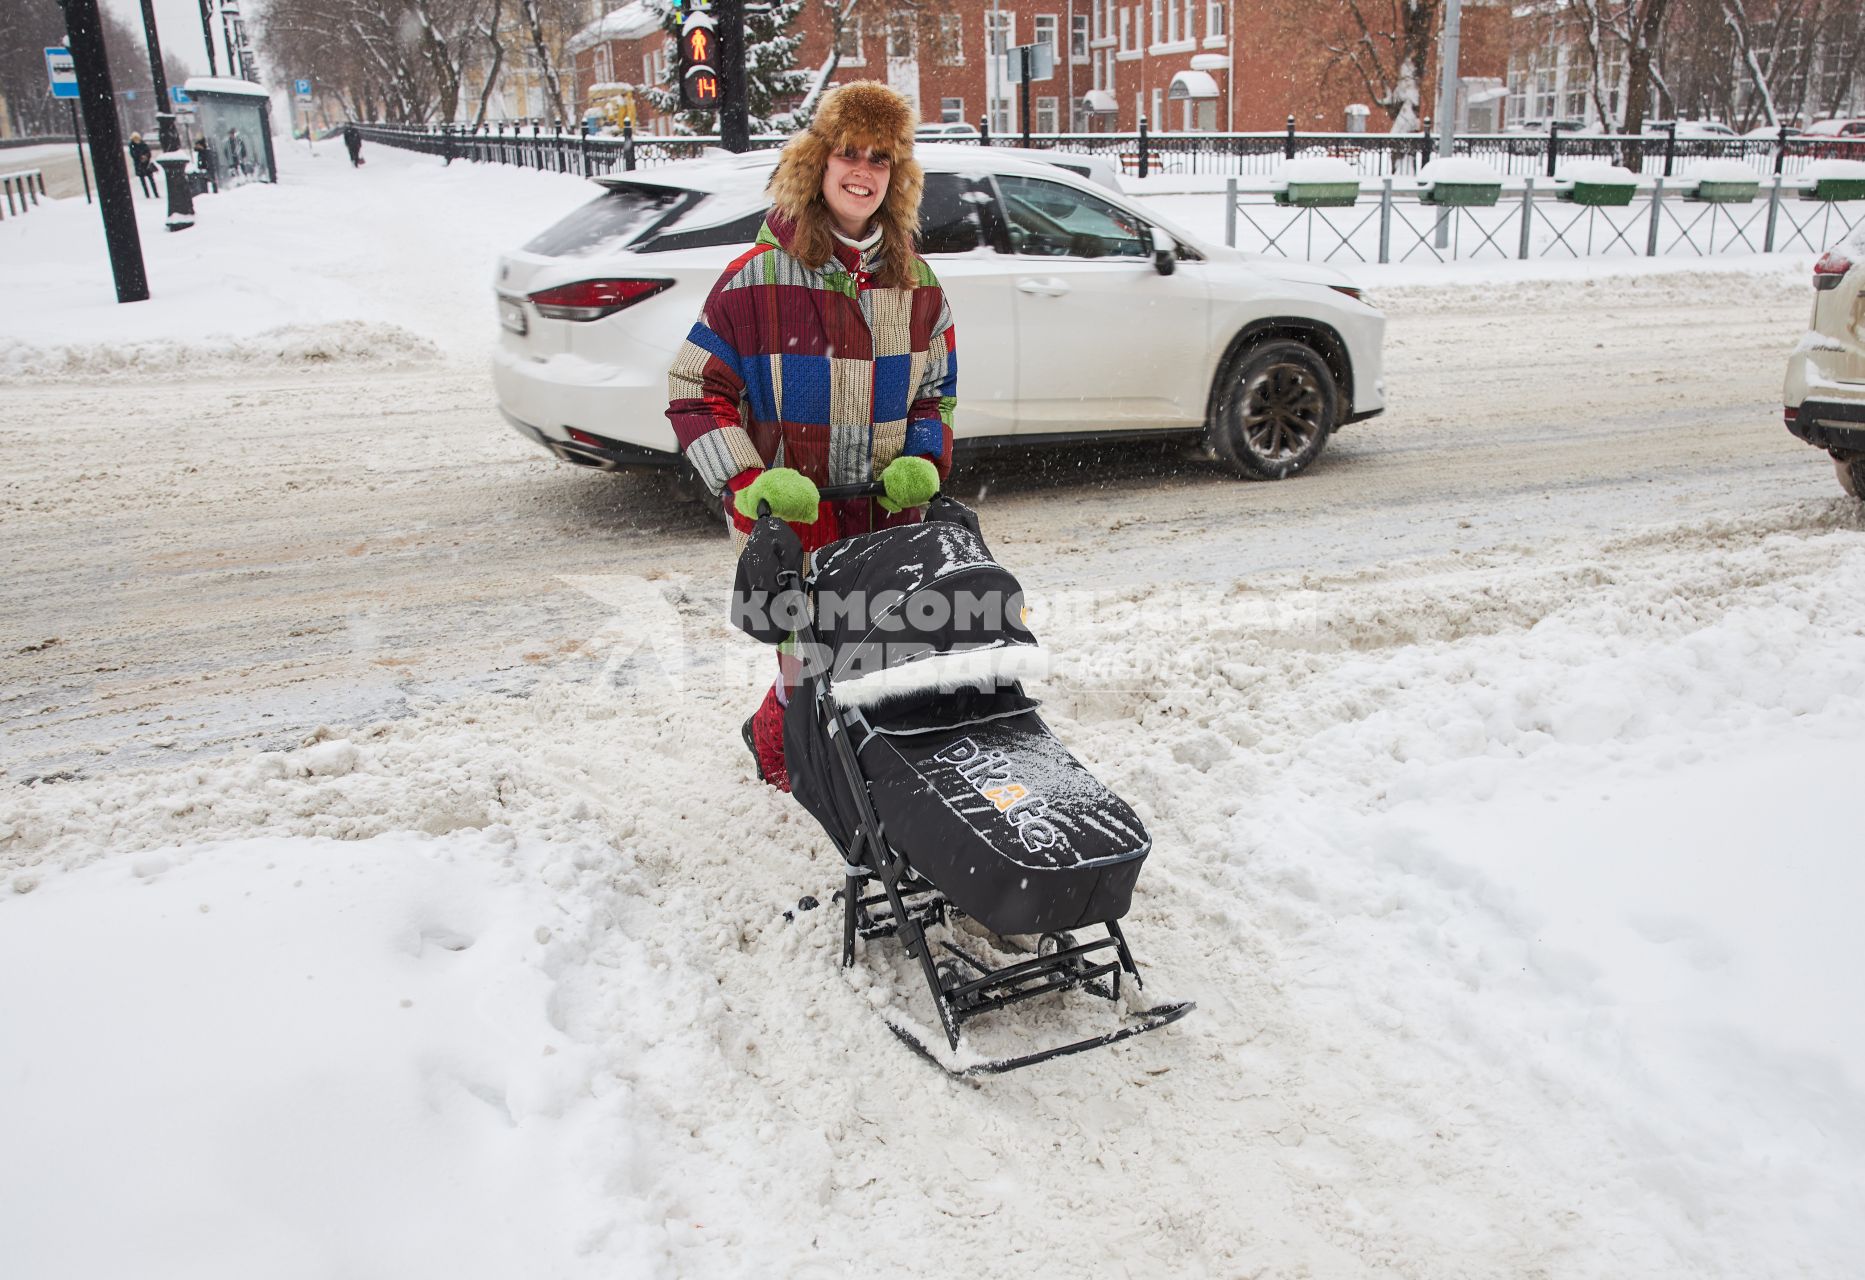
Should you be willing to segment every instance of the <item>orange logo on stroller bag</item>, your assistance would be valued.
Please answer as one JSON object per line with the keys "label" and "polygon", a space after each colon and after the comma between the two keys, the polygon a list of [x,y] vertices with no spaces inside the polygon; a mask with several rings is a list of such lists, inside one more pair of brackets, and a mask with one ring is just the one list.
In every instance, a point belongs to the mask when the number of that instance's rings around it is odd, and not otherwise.
{"label": "orange logo on stroller bag", "polygon": [[935,753],[933,759],[956,767],[958,772],[977,793],[991,803],[1016,828],[1025,847],[1033,852],[1053,847],[1061,840],[1060,832],[1045,816],[1048,805],[1046,800],[1032,794],[1027,786],[1011,779],[1008,759],[1002,752],[981,750],[970,738],[963,738]]}

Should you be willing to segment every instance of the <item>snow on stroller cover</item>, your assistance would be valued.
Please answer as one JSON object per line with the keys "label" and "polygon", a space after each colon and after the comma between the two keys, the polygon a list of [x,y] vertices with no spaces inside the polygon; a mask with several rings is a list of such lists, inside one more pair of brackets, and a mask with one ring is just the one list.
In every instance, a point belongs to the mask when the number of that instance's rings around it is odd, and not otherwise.
{"label": "snow on stroller cover", "polygon": [[[1026,625],[1021,588],[992,557],[968,508],[943,496],[930,504],[925,522],[852,537],[820,550],[805,576],[786,525],[762,519],[741,558],[733,615],[743,628],[770,643],[794,629],[805,674],[784,718],[785,751],[793,796],[820,822],[844,857],[844,965],[854,963],[855,937],[897,936],[921,963],[951,1050],[960,1049],[960,1027],[968,1018],[1035,996],[1078,988],[1117,1001],[1123,971],[1138,986],[1139,976],[1117,922],[1126,914],[1151,841],[1135,811],[1090,773],[1051,733],[1019,681],[1043,671],[1046,657]],[[896,1034],[949,1071],[996,1072],[1109,1043],[1176,1020],[1192,1006],[1174,1003],[1140,1011],[1115,1032],[1041,1051],[952,1067],[907,1027],[890,1021]],[[962,912],[995,936],[1039,935],[1036,956],[996,967],[951,939],[930,940],[925,929],[945,922],[947,911]],[[1081,942],[1071,932],[1099,926],[1106,936]]]}

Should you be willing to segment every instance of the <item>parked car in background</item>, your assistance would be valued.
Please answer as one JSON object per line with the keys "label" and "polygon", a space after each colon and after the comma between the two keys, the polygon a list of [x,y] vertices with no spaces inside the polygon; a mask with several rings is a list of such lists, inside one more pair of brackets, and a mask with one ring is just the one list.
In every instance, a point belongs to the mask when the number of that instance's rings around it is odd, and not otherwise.
{"label": "parked car in background", "polygon": [[[1258,259],[1191,235],[1125,195],[1059,167],[1073,157],[1052,151],[1037,160],[980,147],[926,145],[916,150],[926,174],[920,245],[948,295],[956,319],[961,376],[955,430],[961,451],[996,445],[1067,445],[1087,439],[1179,438],[1204,441],[1235,474],[1264,480],[1294,476],[1316,461],[1334,429],[1383,411],[1383,316],[1340,271],[1313,263]],[[717,155],[598,179],[604,193],[499,262],[495,285],[502,333],[493,358],[498,406],[517,430],[564,461],[594,469],[684,468],[666,412],[670,363],[720,273],[753,240],[768,208],[765,189],[776,154]]]}
{"label": "parked car in background", "polygon": [[1814,158],[1849,158],[1865,160],[1865,118],[1836,118],[1809,123],[1802,133],[1802,142],[1820,144],[1809,147],[1805,153]]}
{"label": "parked car in background", "polygon": [[1865,498],[1865,226],[1845,244],[1824,254],[1813,269],[1814,303],[1811,326],[1789,357],[1784,393],[1784,418],[1788,431],[1808,443],[1827,450],[1833,458],[1842,488],[1854,498]]}
{"label": "parked car in background", "polygon": [[[1751,129],[1742,135],[1744,138],[1751,139],[1778,140],[1781,135],[1781,126],[1763,124]],[[1800,137],[1804,132],[1803,128],[1793,125],[1788,125],[1786,129],[1787,138]]]}
{"label": "parked car in background", "polygon": [[1676,121],[1660,120],[1644,122],[1643,131],[1645,135],[1663,135],[1669,132],[1670,126],[1675,125],[1675,136],[1679,139],[1734,139],[1740,136],[1732,127],[1719,121],[1699,119],[1681,119]]}
{"label": "parked car in background", "polygon": [[915,129],[916,142],[948,140],[977,140],[981,135],[976,126],[962,121],[923,123]]}

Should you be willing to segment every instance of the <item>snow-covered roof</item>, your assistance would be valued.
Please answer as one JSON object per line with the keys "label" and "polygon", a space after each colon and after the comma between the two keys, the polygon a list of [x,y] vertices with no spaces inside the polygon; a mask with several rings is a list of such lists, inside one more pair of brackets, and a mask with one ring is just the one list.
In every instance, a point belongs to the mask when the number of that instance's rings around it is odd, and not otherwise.
{"label": "snow-covered roof", "polygon": [[1091,89],[1084,94],[1082,101],[1087,110],[1094,113],[1117,113],[1118,105],[1111,91],[1103,89]]}
{"label": "snow-covered roof", "polygon": [[230,77],[194,76],[187,79],[183,86],[184,90],[191,95],[201,93],[232,95],[269,99],[272,95],[265,87],[254,82]]}
{"label": "snow-covered roof", "polygon": [[1195,70],[1177,72],[1172,79],[1167,97],[1172,101],[1217,98],[1219,91],[1215,80],[1208,72]]}
{"label": "snow-covered roof", "polygon": [[578,31],[569,43],[568,50],[573,54],[605,41],[634,39],[653,34],[661,28],[661,16],[640,0],[631,0],[631,2],[607,13],[599,19]]}

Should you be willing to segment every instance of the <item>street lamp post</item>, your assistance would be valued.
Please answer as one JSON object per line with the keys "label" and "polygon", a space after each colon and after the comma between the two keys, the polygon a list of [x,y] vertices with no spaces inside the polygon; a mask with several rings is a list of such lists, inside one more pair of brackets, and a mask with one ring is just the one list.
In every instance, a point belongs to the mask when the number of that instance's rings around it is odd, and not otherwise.
{"label": "street lamp post", "polygon": [[175,116],[169,99],[157,25],[152,0],[140,0],[154,94],[156,98],[156,116],[160,149],[164,153],[177,150],[179,142]]}

